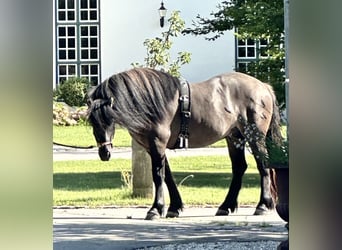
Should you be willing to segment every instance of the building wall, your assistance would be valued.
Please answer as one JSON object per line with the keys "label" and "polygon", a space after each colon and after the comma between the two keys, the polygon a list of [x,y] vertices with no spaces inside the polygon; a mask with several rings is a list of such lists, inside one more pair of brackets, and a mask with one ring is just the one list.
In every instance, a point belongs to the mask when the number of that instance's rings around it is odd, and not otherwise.
{"label": "building wall", "polygon": [[[167,21],[163,29],[159,27],[159,15],[158,11],[161,1],[153,0],[146,0],[142,1],[136,0],[101,0],[101,48],[102,80],[104,80],[113,74],[130,69],[133,62],[143,63],[146,53],[143,43],[145,39],[160,36],[162,31],[166,31],[168,27]],[[214,41],[206,41],[203,36],[198,36],[188,35],[175,38],[172,52],[175,56],[179,51],[187,51],[192,53],[192,60],[190,64],[183,66],[181,70],[182,76],[191,82],[195,82],[203,80],[220,73],[233,71],[235,54],[234,49],[234,37],[232,31],[225,32],[225,35]],[[170,13],[174,10],[181,10],[181,17],[186,21],[186,27],[190,27],[192,22],[198,14],[205,17],[209,17],[209,14],[216,9],[216,7],[222,0],[200,0],[202,1],[190,0],[185,1],[177,0],[164,0],[164,5],[168,10],[166,19],[170,18]]]}

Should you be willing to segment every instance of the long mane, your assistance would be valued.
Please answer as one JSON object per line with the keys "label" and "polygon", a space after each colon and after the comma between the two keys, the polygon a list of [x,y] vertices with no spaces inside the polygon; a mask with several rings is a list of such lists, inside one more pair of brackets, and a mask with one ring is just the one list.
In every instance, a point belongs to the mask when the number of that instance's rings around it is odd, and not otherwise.
{"label": "long mane", "polygon": [[[138,133],[156,123],[160,121],[164,118],[169,104],[175,97],[178,92],[179,86],[179,79],[174,77],[167,73],[147,68],[138,68],[113,75],[99,85],[92,91],[88,95],[91,101],[99,99],[106,101],[114,97],[114,105],[110,110],[106,109],[106,112],[101,113],[105,120],[114,119],[114,122],[125,127],[134,132]],[[92,107],[89,111],[92,112]]]}

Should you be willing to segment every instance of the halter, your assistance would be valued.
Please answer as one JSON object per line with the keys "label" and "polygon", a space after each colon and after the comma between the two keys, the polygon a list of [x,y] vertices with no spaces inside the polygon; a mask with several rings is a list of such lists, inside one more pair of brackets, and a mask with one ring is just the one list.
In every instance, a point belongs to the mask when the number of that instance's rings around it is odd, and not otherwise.
{"label": "halter", "polygon": [[[114,104],[114,97],[110,97],[110,98],[106,100],[100,99],[94,101],[93,111],[98,109],[105,105],[110,105],[111,108],[113,108]],[[113,147],[113,145],[111,141],[107,141],[103,142],[99,142],[97,143],[97,147],[100,148],[109,145],[112,147]],[[96,102],[97,101],[99,102]]]}

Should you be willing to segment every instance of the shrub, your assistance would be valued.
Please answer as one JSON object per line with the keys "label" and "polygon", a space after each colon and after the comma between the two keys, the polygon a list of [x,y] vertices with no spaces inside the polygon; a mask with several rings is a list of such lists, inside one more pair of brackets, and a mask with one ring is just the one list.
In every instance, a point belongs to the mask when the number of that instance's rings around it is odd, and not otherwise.
{"label": "shrub", "polygon": [[86,101],[85,98],[88,89],[90,85],[90,82],[85,78],[80,78],[76,77],[78,78],[71,78],[60,84],[54,92],[54,99],[59,101],[63,101],[67,104],[71,106],[80,106],[84,105]]}
{"label": "shrub", "polygon": [[88,107],[84,106],[76,108],[73,108],[62,102],[53,102],[53,123],[54,125],[69,126],[81,124],[85,124],[86,122],[87,108]]}

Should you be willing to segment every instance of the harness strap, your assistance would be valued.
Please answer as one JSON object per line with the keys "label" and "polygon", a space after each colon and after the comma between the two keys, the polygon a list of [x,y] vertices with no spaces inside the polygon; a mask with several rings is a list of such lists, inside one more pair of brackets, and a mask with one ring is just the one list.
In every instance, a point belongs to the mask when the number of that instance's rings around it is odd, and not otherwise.
{"label": "harness strap", "polygon": [[179,102],[181,118],[180,132],[178,137],[178,141],[177,141],[179,148],[188,148],[189,128],[189,121],[191,116],[190,107],[191,109],[190,90],[189,84],[186,80],[182,79],[180,81],[180,93]]}

